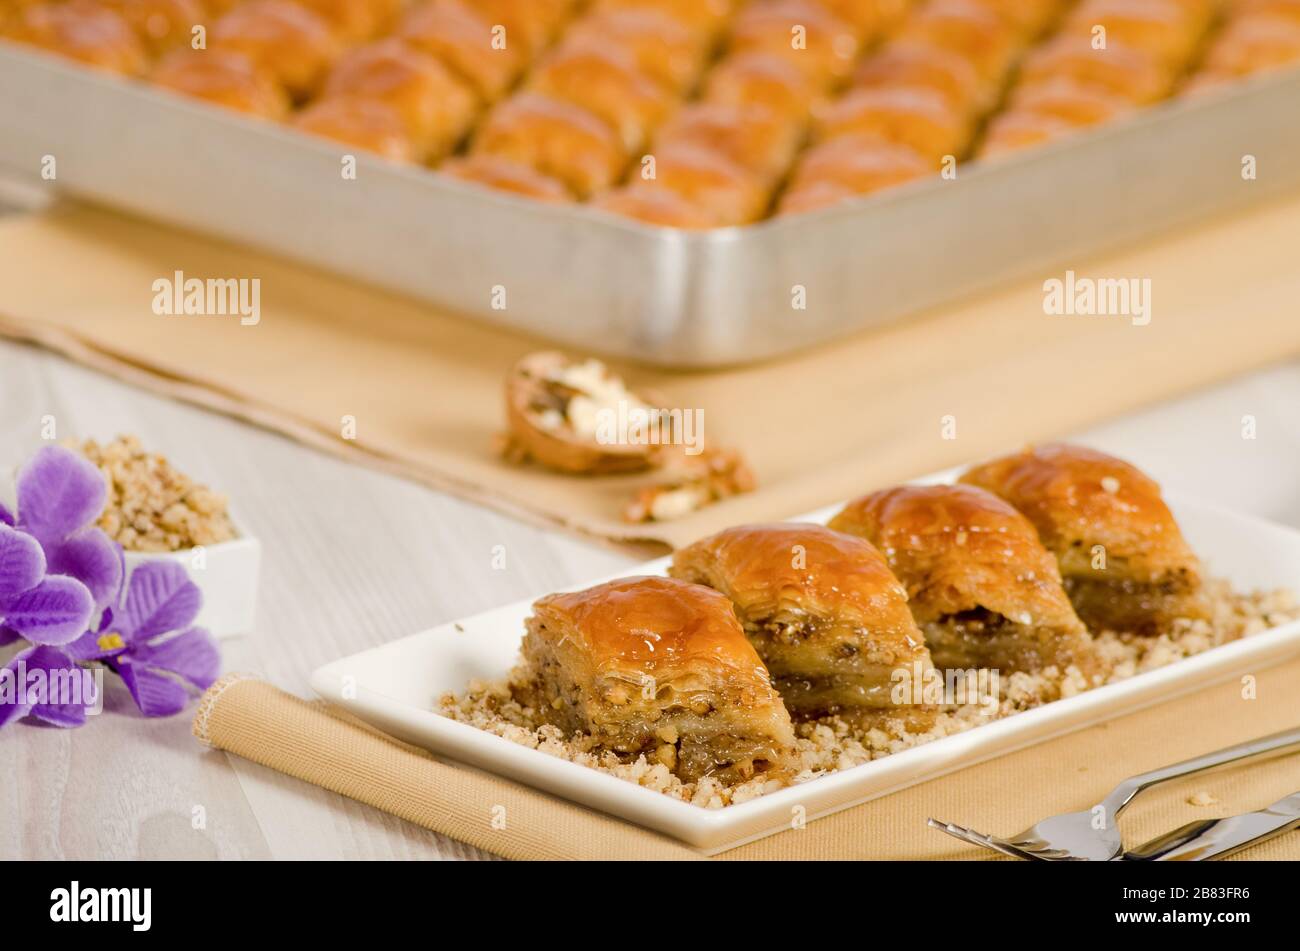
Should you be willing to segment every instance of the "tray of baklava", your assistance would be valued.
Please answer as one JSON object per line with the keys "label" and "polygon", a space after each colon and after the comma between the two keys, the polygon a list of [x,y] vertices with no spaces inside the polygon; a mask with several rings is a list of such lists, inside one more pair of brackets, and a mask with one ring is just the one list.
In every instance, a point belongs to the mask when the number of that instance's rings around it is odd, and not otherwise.
{"label": "tray of baklava", "polygon": [[916,311],[1048,265],[1286,189],[1300,181],[1300,73],[1300,0],[39,0],[0,0],[0,87],[22,93],[0,98],[0,162],[69,192],[294,257],[480,318],[659,364],[713,365],[768,357]]}
{"label": "tray of baklava", "polygon": [[[731,527],[621,576],[498,608],[335,661],[312,674],[320,695],[395,736],[464,762],[673,836],[705,851],[717,851],[1228,678],[1250,675],[1300,654],[1300,532],[1163,492],[1156,482],[1126,461],[1083,446],[1048,443],[910,484],[884,487],[798,520]],[[1078,764],[1048,764],[1069,781]]]}

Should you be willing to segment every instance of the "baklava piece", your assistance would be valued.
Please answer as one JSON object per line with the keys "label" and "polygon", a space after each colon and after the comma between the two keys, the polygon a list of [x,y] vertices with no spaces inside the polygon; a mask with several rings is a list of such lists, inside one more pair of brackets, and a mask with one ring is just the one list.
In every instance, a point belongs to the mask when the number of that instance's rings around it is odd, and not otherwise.
{"label": "baklava piece", "polygon": [[588,206],[621,217],[657,226],[689,230],[705,230],[715,228],[717,223],[713,214],[697,206],[669,189],[649,183],[644,183],[608,191],[592,200]]}
{"label": "baklava piece", "polygon": [[555,203],[567,203],[572,201],[572,197],[562,183],[530,168],[491,155],[477,155],[450,161],[440,166],[438,170],[442,173],[458,179],[483,185],[496,190],[509,192],[540,201]]}
{"label": "baklava piece", "polygon": [[1263,12],[1231,21],[1215,39],[1204,61],[1200,75],[1226,79],[1239,78],[1275,70],[1294,67],[1300,64],[1300,2],[1291,8],[1295,11],[1289,16],[1283,16],[1280,10]]}
{"label": "baklava piece", "polygon": [[653,164],[643,163],[633,187],[653,186],[675,192],[693,206],[701,209],[711,217],[715,226],[734,226],[750,223],[762,216],[768,204],[769,194],[765,181],[729,159],[724,155],[701,146],[681,142],[664,144],[652,151]]}
{"label": "baklava piece", "polygon": [[647,10],[664,13],[702,35],[711,37],[721,31],[736,7],[736,0],[596,0],[595,6],[597,10]]}
{"label": "baklava piece", "polygon": [[341,37],[350,42],[364,42],[385,34],[391,29],[403,7],[405,0],[294,0],[299,4],[312,10],[328,22]]}
{"label": "baklava piece", "polygon": [[494,26],[501,25],[505,30],[506,45],[521,46],[529,60],[550,43],[575,6],[574,0],[475,0],[474,9]]}
{"label": "baklava piece", "polygon": [[1125,461],[1077,445],[1043,445],[972,468],[961,480],[994,493],[1023,513],[1032,522],[1046,547],[1055,555],[1068,592],[1080,617],[1092,628],[1147,633],[1163,633],[1175,619],[1208,616],[1201,588],[1200,566],[1163,499],[1158,484]]}
{"label": "baklava piece", "polygon": [[940,91],[923,87],[892,86],[879,88],[860,88],[852,91],[826,109],[818,124],[818,136],[825,140],[847,135],[874,138],[908,147],[931,163],[936,169],[946,156],[958,156],[963,152],[970,135],[970,122],[962,112],[954,108]]}
{"label": "baklava piece", "polygon": [[1150,56],[1113,41],[1103,48],[1095,48],[1090,37],[1078,35],[1062,35],[1030,52],[1021,67],[1018,81],[1023,85],[1034,85],[1058,79],[1065,79],[1104,90],[1115,96],[1136,104],[1149,104],[1164,98],[1170,90],[1171,80],[1169,72]]}
{"label": "baklava piece", "polygon": [[189,97],[199,99],[244,113],[272,120],[282,120],[288,115],[291,103],[284,89],[245,55],[234,51],[214,49],[200,50],[184,48],[173,51],[161,60],[150,77],[152,84]]}
{"label": "baklava piece", "polygon": [[630,55],[638,68],[666,88],[680,94],[692,87],[700,75],[707,51],[706,41],[695,31],[663,12],[646,8],[637,9],[597,11],[576,21],[565,34],[565,44],[607,45],[621,49]]}
{"label": "baklava piece", "polygon": [[800,128],[806,123],[808,114],[821,101],[822,91],[818,84],[783,58],[764,52],[730,54],[708,74],[703,95],[704,101],[739,106],[757,106],[768,109]]}
{"label": "baklava piece", "polygon": [[768,670],[792,717],[840,715],[866,728],[886,719],[900,719],[911,729],[927,729],[934,721],[935,707],[911,701],[929,674],[931,658],[908,606],[906,593],[880,554],[867,540],[810,524],[782,523],[731,528],[676,552],[670,572],[673,577],[714,588],[732,600],[743,629]]}
{"label": "baklava piece", "polygon": [[194,27],[207,23],[207,12],[201,0],[96,0],[98,5],[117,12],[127,21],[152,55],[157,56],[176,48],[190,45]]}
{"label": "baklava piece", "polygon": [[231,50],[245,54],[259,67],[279,81],[295,99],[304,100],[315,94],[329,69],[343,52],[343,46],[328,22],[312,11],[287,0],[252,0],[220,18],[210,30],[209,48]]}
{"label": "baklava piece", "polygon": [[528,355],[515,366],[506,382],[506,413],[509,432],[503,454],[516,463],[529,459],[559,471],[578,474],[604,474],[641,471],[658,464],[659,445],[616,442],[615,434],[602,433],[602,413],[624,413],[630,422],[635,412],[650,420],[659,412],[647,400],[628,389],[624,381],[598,360],[576,361],[561,353],[549,351]]}
{"label": "baklava piece", "polygon": [[811,149],[803,155],[780,202],[779,211],[783,214],[812,210],[850,197],[863,196],[934,174],[933,164],[908,147],[861,136],[847,136],[829,140]]}
{"label": "baklava piece", "polygon": [[786,171],[798,150],[803,136],[801,126],[784,120],[778,113],[761,106],[746,106],[712,102],[692,103],[680,111],[661,128],[655,138],[655,147],[686,145],[712,150],[767,182],[774,182]]}
{"label": "baklava piece", "polygon": [[997,89],[984,82],[971,64],[964,58],[948,50],[924,45],[891,45],[868,57],[853,77],[853,85],[860,88],[919,87],[932,89],[943,95],[955,110],[968,113],[983,110],[991,106],[996,97]]}
{"label": "baklava piece", "polygon": [[401,118],[417,161],[436,159],[450,152],[467,134],[477,114],[478,104],[474,93],[434,56],[397,39],[387,39],[358,48],[345,55],[329,73],[322,95],[323,99],[355,98],[390,106]]}
{"label": "baklava piece", "polygon": [[292,125],[302,132],[366,151],[399,163],[417,162],[418,153],[397,110],[383,102],[355,97],[337,97],[319,100],[293,116]]}
{"label": "baklava piece", "polygon": [[563,731],[589,733],[601,747],[629,757],[642,754],[689,782],[708,776],[727,782],[745,780],[760,772],[786,773],[795,739],[790,718],[759,657],[746,638],[727,598],[712,589],[669,578],[632,577],[578,592],[551,595],[537,601],[527,624],[522,650],[526,683],[519,688],[519,700]]}
{"label": "baklava piece", "polygon": [[674,102],[672,93],[638,69],[635,56],[611,44],[589,42],[566,42],[546,57],[528,79],[528,89],[579,106],[602,120],[615,131],[624,148],[629,151],[639,148],[647,141],[650,132],[668,113]]}
{"label": "baklava piece", "polygon": [[497,101],[514,83],[527,63],[527,50],[521,45],[494,43],[494,24],[461,0],[428,0],[413,8],[403,19],[397,33],[398,37],[436,57],[472,86],[485,102]]}
{"label": "baklava piece", "polygon": [[821,87],[826,87],[851,73],[859,51],[859,40],[853,28],[827,9],[812,0],[770,0],[745,7],[737,17],[731,33],[730,48],[737,53],[760,52],[780,57]]}
{"label": "baklava piece", "polygon": [[1026,518],[997,496],[969,485],[903,486],[873,493],[851,503],[831,520],[828,527],[866,538],[878,548],[907,590],[911,611],[923,634],[935,666],[944,669],[994,668],[1006,672],[1035,672],[1052,665],[1062,672],[1073,664],[1091,684],[1100,671],[1094,645],[1063,589],[1057,565]]}
{"label": "baklava piece", "polygon": [[145,69],[147,61],[145,48],[128,22],[121,15],[87,0],[72,0],[66,3],[40,3],[21,10],[6,27],[3,35],[7,39],[44,50],[95,68],[126,75],[140,75]]}
{"label": "baklava piece", "polygon": [[983,79],[999,85],[1022,45],[1022,39],[997,14],[974,0],[932,0],[906,20],[896,35],[895,42],[901,45],[918,44],[948,50],[965,59]]}
{"label": "baklava piece", "polygon": [[1208,4],[1183,0],[1088,0],[1071,11],[1062,33],[1098,37],[1103,29],[1106,45],[1115,43],[1150,54],[1168,69],[1178,71],[1191,57],[1201,42],[1209,21]]}
{"label": "baklava piece", "polygon": [[473,152],[506,158],[564,182],[577,197],[585,198],[612,185],[619,177],[628,160],[627,152],[617,134],[603,121],[585,109],[564,101],[536,93],[524,93],[511,97],[493,109],[474,139]]}

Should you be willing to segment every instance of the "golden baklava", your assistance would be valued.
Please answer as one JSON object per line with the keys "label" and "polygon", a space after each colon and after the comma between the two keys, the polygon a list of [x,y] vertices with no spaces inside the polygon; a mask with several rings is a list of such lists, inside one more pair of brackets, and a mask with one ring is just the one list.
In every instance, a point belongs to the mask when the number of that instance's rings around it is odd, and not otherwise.
{"label": "golden baklava", "polygon": [[485,102],[497,101],[514,83],[527,63],[527,50],[523,45],[497,42],[493,23],[462,0],[425,0],[411,9],[403,18],[397,32],[398,37],[436,57],[470,85]]}
{"label": "golden baklava", "polygon": [[823,140],[846,136],[873,138],[907,147],[924,158],[935,168],[948,156],[959,156],[970,136],[970,123],[962,111],[953,107],[941,92],[925,87],[891,86],[887,87],[855,89],[826,109],[817,126],[817,136]]}
{"label": "golden baklava", "polygon": [[342,54],[344,46],[328,22],[311,10],[287,0],[251,0],[219,18],[209,32],[209,47],[243,53],[282,84],[295,99],[305,99],[316,92],[329,69]]}
{"label": "golden baklava", "polygon": [[1161,634],[1177,619],[1205,617],[1200,566],[1162,497],[1158,484],[1130,464],[1095,450],[1062,444],[1036,446],[973,468],[962,477],[963,482],[995,493],[1025,515],[1058,562],[1065,586],[1080,617],[1093,628]]}
{"label": "golden baklava", "polygon": [[760,772],[787,773],[795,738],[790,718],[757,653],[747,640],[729,600],[716,590],[670,578],[632,577],[576,592],[550,595],[535,603],[521,648],[526,673],[519,697],[546,721],[567,732],[588,733],[604,748],[626,756],[643,755],[690,782],[708,776],[727,780],[746,779]]}
{"label": "golden baklava", "polygon": [[623,218],[633,219],[642,223],[685,230],[705,230],[718,227],[718,217],[675,192],[651,182],[633,184],[606,192],[591,200],[589,207]]}
{"label": "golden baklava", "polygon": [[903,486],[876,492],[853,501],[829,522],[831,528],[866,538],[883,553],[891,569],[907,590],[911,611],[922,632],[936,667],[947,669],[995,668],[1005,672],[1035,672],[1052,665],[1062,672],[1073,665],[1090,683],[1100,673],[1099,662],[1092,640],[1065,593],[1056,561],[1043,545],[1031,521],[996,495],[970,485]]}
{"label": "golden baklava", "polygon": [[941,93],[954,109],[968,112],[991,104],[997,90],[984,82],[971,64],[963,57],[946,49],[924,45],[891,44],[877,54],[868,57],[854,75],[853,86],[867,88],[883,88],[896,86],[929,88]]}
{"label": "golden baklava", "polygon": [[729,56],[709,73],[702,97],[705,101],[738,106],[757,106],[768,109],[792,122],[806,122],[811,110],[822,98],[822,88],[805,74],[784,59],[768,53],[755,52]]}
{"label": "golden baklava", "polygon": [[648,8],[600,10],[575,22],[565,35],[565,42],[586,45],[604,45],[626,51],[641,72],[678,94],[683,94],[695,85],[705,64],[708,42],[702,35],[664,12]]}
{"label": "golden baklava", "polygon": [[738,53],[761,52],[780,57],[822,87],[852,72],[860,47],[859,39],[853,27],[813,0],[767,0],[744,7],[737,17],[730,36],[731,49]]}
{"label": "golden baklava", "polygon": [[650,184],[674,192],[712,217],[716,226],[741,225],[757,220],[766,209],[768,190],[765,179],[752,173],[720,153],[705,146],[683,142],[668,142],[656,147],[643,163],[642,169],[633,180],[637,185]]}
{"label": "golden baklava", "polygon": [[911,148],[866,136],[846,136],[824,142],[805,153],[781,198],[779,211],[783,214],[799,213],[837,203],[850,197],[870,195],[885,189],[934,174],[934,164]]}
{"label": "golden baklava", "polygon": [[406,0],[294,0],[299,4],[312,10],[328,22],[341,37],[350,42],[363,42],[387,33],[394,25]]}
{"label": "golden baklava", "polygon": [[492,111],[475,137],[471,151],[506,158],[564,182],[577,197],[585,198],[614,184],[619,178],[629,159],[626,147],[616,132],[605,122],[587,110],[566,101],[537,93],[524,93],[509,98]]}
{"label": "golden baklava", "polygon": [[205,25],[208,19],[208,12],[201,0],[95,0],[98,4],[119,14],[129,23],[152,56],[158,56],[177,47],[190,45],[196,28]]}
{"label": "golden baklava", "polygon": [[440,167],[441,172],[451,177],[527,197],[540,201],[554,203],[567,203],[574,199],[562,183],[555,179],[545,176],[531,168],[492,155],[480,154],[451,160]]}
{"label": "golden baklava", "polygon": [[66,3],[39,3],[20,10],[6,26],[3,34],[5,38],[41,49],[95,68],[126,75],[138,75],[146,71],[147,51],[127,20],[119,14],[89,0],[71,0]]}
{"label": "golden baklava", "polygon": [[323,98],[296,114],[292,120],[294,127],[306,133],[369,152],[397,162],[412,162],[418,159],[419,151],[410,136],[400,113],[391,106],[381,101],[355,97]]}
{"label": "golden baklava", "polygon": [[1029,52],[1019,71],[1020,82],[1025,85],[1034,85],[1064,79],[1103,90],[1121,99],[1137,104],[1148,104],[1164,98],[1170,91],[1174,77],[1154,57],[1116,42],[1097,48],[1089,37],[1080,35],[1062,35]]}
{"label": "golden baklava", "polygon": [[624,148],[630,151],[638,148],[647,141],[650,131],[669,113],[674,101],[673,93],[638,69],[636,57],[628,51],[615,46],[589,41],[569,42],[547,55],[530,77],[527,87],[532,91],[579,106],[600,119],[615,131]]}
{"label": "golden baklava", "polygon": [[743,629],[760,656],[792,715],[802,717],[841,715],[863,726],[887,718],[900,720],[910,728],[924,728],[934,720],[935,709],[919,701],[919,691],[932,668],[929,651],[908,607],[907,594],[878,551],[868,541],[815,524],[778,523],[731,528],[676,552],[669,572],[673,577],[714,588],[732,600]]}
{"label": "golden baklava", "polygon": [[782,175],[799,149],[803,135],[802,128],[764,106],[749,106],[718,102],[697,102],[687,106],[661,127],[654,139],[655,147],[686,145],[712,150],[765,181],[773,181]]}
{"label": "golden baklava", "polygon": [[446,155],[467,134],[478,112],[478,104],[474,93],[432,54],[397,39],[386,39],[360,47],[343,56],[330,72],[324,84],[322,99],[354,98],[385,104],[401,117],[415,159],[421,161]]}
{"label": "golden baklava", "polygon": [[185,48],[176,50],[164,57],[149,77],[153,84],[186,96],[203,100],[245,113],[279,121],[288,115],[291,105],[290,99],[284,88],[243,54],[235,51],[215,49],[200,50]]}

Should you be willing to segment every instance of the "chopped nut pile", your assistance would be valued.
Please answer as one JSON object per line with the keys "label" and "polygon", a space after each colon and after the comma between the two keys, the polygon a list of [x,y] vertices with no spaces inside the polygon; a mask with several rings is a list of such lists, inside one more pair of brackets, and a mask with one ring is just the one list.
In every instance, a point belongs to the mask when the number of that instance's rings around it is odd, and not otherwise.
{"label": "chopped nut pile", "polygon": [[227,511],[227,499],[178,471],[162,455],[144,452],[136,436],[120,436],[113,441],[102,445],[94,440],[70,444],[100,469],[107,479],[108,495],[104,510],[97,525],[129,552],[170,552],[227,541],[236,537],[236,531]]}

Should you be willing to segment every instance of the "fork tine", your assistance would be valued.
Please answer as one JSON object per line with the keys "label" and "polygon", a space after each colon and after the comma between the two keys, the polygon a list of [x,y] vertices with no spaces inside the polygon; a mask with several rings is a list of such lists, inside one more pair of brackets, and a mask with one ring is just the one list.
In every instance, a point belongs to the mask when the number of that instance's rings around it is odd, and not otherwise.
{"label": "fork tine", "polygon": [[1009,849],[1000,847],[987,837],[961,826],[929,818],[926,822],[928,826],[944,832],[968,844],[1019,857],[1024,857]]}

